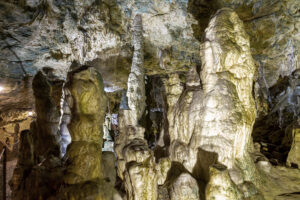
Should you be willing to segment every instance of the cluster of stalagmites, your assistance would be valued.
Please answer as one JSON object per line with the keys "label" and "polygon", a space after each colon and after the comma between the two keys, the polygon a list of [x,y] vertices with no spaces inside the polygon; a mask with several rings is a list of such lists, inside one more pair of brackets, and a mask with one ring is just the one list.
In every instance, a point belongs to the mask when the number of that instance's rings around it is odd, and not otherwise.
{"label": "cluster of stalagmites", "polygon": [[[185,86],[182,86],[179,75],[174,73],[160,79],[160,84],[155,92],[164,90],[164,95],[159,98],[155,112],[162,110],[163,113],[161,127],[152,145],[146,140],[144,123],[149,115],[147,112],[144,65],[142,16],[136,15],[133,21],[133,41],[134,51],[131,70],[128,80],[127,98],[123,98],[119,114],[118,134],[114,137],[116,160],[113,152],[102,152],[103,134],[102,126],[107,106],[107,99],[104,92],[101,76],[95,69],[86,66],[72,69],[68,75],[66,84],[53,75],[50,69],[45,68],[36,75],[33,81],[33,88],[36,101],[37,120],[31,125],[31,130],[22,132],[19,162],[14,174],[13,187],[14,199],[122,199],[114,188],[116,179],[115,167],[121,182],[118,188],[124,192],[123,199],[132,200],[195,200],[199,199],[216,200],[264,199],[259,189],[262,183],[261,176],[250,156],[253,151],[251,136],[252,129],[256,116],[256,110],[252,92],[256,68],[251,56],[249,41],[242,22],[234,11],[225,8],[218,11],[211,20],[205,32],[204,42],[201,47],[202,66],[191,66],[186,78]],[[287,162],[299,164],[298,152],[300,147],[299,127],[291,131],[294,138]],[[72,139],[70,144],[66,147],[69,142],[68,131]]]}
{"label": "cluster of stalagmites", "polygon": [[[114,199],[118,199],[118,195],[113,188],[115,179],[108,176],[114,173],[114,155],[109,153],[102,154],[102,140],[103,134],[102,126],[107,106],[107,99],[104,92],[103,83],[101,76],[94,68],[84,66],[80,68],[72,71],[68,75],[68,80],[66,84],[51,73],[51,69],[45,68],[37,73],[33,81],[33,87],[36,105],[37,119],[31,124],[31,130],[22,132],[19,158],[12,182],[13,186],[13,199]],[[65,148],[68,142],[68,131],[73,141],[68,146],[67,151]]]}
{"label": "cluster of stalagmites", "polygon": [[163,157],[155,156],[158,148],[150,149],[145,138],[145,130],[142,124],[145,107],[145,85],[143,67],[143,56],[141,26],[136,23],[142,21],[138,15],[135,19],[134,34],[134,54],[131,72],[129,76],[127,93],[128,101],[128,109],[119,111],[119,133],[116,139],[116,151],[119,177],[123,180],[128,199],[205,199],[242,199],[247,198],[258,199],[263,198],[257,188],[260,183],[259,176],[254,164],[250,158],[249,152],[251,148],[251,134],[256,115],[255,103],[252,94],[252,87],[255,71],[255,66],[251,56],[248,36],[244,30],[242,22],[231,9],[222,9],[213,17],[206,31],[204,42],[201,48],[202,63],[200,74],[196,66],[192,66],[187,76],[185,88],[181,87],[178,75],[174,74],[162,82],[166,91],[166,97],[168,108],[163,109],[167,113],[168,131],[161,131],[160,136],[157,140],[157,146],[168,148],[169,156]]}

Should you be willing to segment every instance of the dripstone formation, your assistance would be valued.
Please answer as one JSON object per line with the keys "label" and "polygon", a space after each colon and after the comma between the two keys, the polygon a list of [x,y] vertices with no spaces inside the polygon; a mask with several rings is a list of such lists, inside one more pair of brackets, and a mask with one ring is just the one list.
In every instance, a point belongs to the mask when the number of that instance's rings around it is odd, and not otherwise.
{"label": "dripstone formation", "polygon": [[153,153],[149,148],[144,136],[145,129],[140,125],[145,109],[145,83],[144,74],[143,33],[142,19],[140,15],[134,17],[133,28],[133,40],[134,52],[131,70],[128,80],[128,88],[127,92],[128,104],[129,110],[120,110],[119,117],[119,133],[116,138],[116,143],[115,150],[118,158],[117,165],[119,177],[125,182],[125,187],[128,199],[137,200],[147,200],[145,199],[153,200],[157,199],[157,177]]}
{"label": "dripstone formation", "polygon": [[[104,178],[111,175],[109,174],[103,174],[102,163],[102,143],[103,131],[102,126],[107,105],[107,98],[104,92],[103,84],[101,75],[93,68],[84,66],[69,73],[67,82],[64,88],[63,80],[57,80],[48,68],[38,72],[33,81],[33,85],[36,103],[37,120],[31,124],[32,127],[30,131],[23,131],[21,135],[20,146],[20,152],[18,164],[14,174],[13,184],[14,192],[14,199],[82,199],[87,198],[103,200],[106,199],[119,199],[119,196],[108,179]],[[64,142],[61,142],[61,136],[65,136],[69,131],[72,141],[68,146],[65,157],[62,157]],[[26,193],[33,187],[39,189],[34,192]],[[66,95],[61,104],[63,89]],[[115,174],[113,169],[110,169],[110,173]],[[60,109],[62,104],[65,109]],[[63,116],[60,110],[64,111]],[[111,159],[108,159],[107,165]]]}
{"label": "dripstone formation", "polygon": [[[61,148],[59,144],[61,139],[59,131],[60,115],[60,102],[62,91],[63,80],[61,80],[53,74],[51,69],[47,68],[43,68],[43,70],[39,71],[34,78],[32,84],[35,100],[36,120],[32,122],[30,131],[23,131],[21,134],[19,154],[18,164],[15,170],[12,183],[13,187],[13,199],[44,199],[50,196],[57,191],[61,180],[58,178],[62,176]],[[37,190],[31,191],[33,188],[38,188]]]}
{"label": "dripstone formation", "polygon": [[103,199],[112,199],[114,194],[113,188],[103,179],[102,168],[102,156],[103,132],[102,125],[104,121],[105,112],[107,107],[107,98],[104,92],[102,77],[95,69],[83,66],[83,69],[78,69],[69,73],[66,88],[70,93],[70,98],[67,100],[71,109],[72,120],[68,126],[72,141],[68,146],[66,154],[66,169],[64,173],[63,180],[64,184],[61,189],[59,196],[60,199],[80,199],[89,198],[102,200]]}
{"label": "dripstone formation", "polygon": [[[55,200],[204,200],[300,200],[300,78],[299,59],[300,3],[296,0],[253,0],[249,1],[235,0],[174,0],[170,1],[110,0],[59,0],[30,0],[10,1],[0,3],[0,141],[8,147],[9,162],[17,163],[10,185],[12,190],[12,199],[19,200],[46,199]],[[31,123],[30,130],[24,126]]]}

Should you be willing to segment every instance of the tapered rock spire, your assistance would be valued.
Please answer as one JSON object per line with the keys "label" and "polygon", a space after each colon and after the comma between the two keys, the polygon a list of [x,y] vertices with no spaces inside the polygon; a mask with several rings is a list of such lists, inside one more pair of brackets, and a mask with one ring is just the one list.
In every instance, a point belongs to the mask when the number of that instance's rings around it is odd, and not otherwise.
{"label": "tapered rock spire", "polygon": [[129,110],[120,110],[119,117],[119,134],[116,138],[115,149],[117,156],[118,175],[124,180],[128,200],[157,200],[157,177],[153,152],[148,147],[147,141],[144,138],[145,129],[138,124],[144,113],[146,105],[145,98],[144,61],[143,46],[144,48],[143,39],[142,18],[140,15],[136,15],[133,21],[133,40],[134,52],[131,69],[128,80],[128,88],[127,93]]}

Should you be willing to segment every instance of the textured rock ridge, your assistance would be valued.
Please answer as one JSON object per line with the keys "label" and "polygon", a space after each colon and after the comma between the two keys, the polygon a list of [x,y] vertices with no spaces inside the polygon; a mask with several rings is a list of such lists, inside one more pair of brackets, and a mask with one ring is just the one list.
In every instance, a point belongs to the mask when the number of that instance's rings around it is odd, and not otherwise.
{"label": "textured rock ridge", "polygon": [[148,147],[147,141],[145,140],[144,135],[145,130],[139,123],[145,111],[145,91],[144,68],[143,63],[144,59],[143,48],[142,19],[140,15],[136,15],[133,22],[133,38],[134,52],[131,70],[128,80],[128,88],[127,92],[128,104],[128,110],[120,110],[119,117],[119,134],[116,138],[116,144],[115,149],[117,156],[118,174],[124,181],[128,200],[137,200],[141,199],[153,200],[157,199],[157,177],[153,152]]}

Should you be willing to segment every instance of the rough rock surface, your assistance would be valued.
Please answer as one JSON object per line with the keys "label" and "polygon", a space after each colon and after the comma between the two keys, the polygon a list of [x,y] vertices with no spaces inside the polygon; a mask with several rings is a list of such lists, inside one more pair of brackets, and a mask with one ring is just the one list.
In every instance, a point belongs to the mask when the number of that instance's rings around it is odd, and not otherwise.
{"label": "rough rock surface", "polygon": [[[15,156],[19,136],[22,141],[19,166],[16,170],[13,187],[16,195],[35,199],[48,197],[57,192],[61,186],[62,168],[67,163],[70,173],[72,159],[77,175],[65,175],[65,181],[71,184],[61,190],[60,195],[72,195],[75,190],[81,191],[75,198],[84,198],[88,195],[91,199],[112,197],[114,185],[128,199],[166,199],[183,198],[187,192],[193,190],[195,198],[206,199],[267,199],[298,199],[300,190],[298,125],[300,110],[300,84],[299,55],[300,5],[298,0],[275,1],[271,0],[155,0],[151,1],[135,0],[89,0],[85,1],[49,0],[0,1],[0,141],[13,150],[8,154],[11,161]],[[74,107],[69,107],[68,100],[77,106],[70,90],[62,91],[63,83],[72,64],[79,66],[83,64],[93,65],[102,75],[104,90],[109,98],[108,115],[118,113],[119,120],[105,137],[115,144],[117,178],[115,174],[113,154],[106,152],[101,157],[102,142],[102,134],[75,135],[77,128]],[[71,140],[68,126],[74,126],[70,132],[75,136],[73,143],[94,143],[80,152],[76,145],[69,146],[70,158],[59,159],[64,155]],[[91,170],[83,163],[76,162],[73,155],[90,152],[93,168],[103,171]],[[45,67],[45,81],[37,81],[34,87],[38,95],[35,113],[33,104],[32,77],[37,74],[36,79],[42,75],[38,71]],[[30,132],[24,130],[36,115],[38,121],[33,124]],[[86,123],[77,123],[84,126],[94,121],[81,113]],[[99,189],[112,191],[104,197],[99,194]],[[93,129],[102,129],[102,122],[98,121]],[[40,190],[27,193],[30,189],[38,186]],[[30,178],[23,178],[24,169],[28,173]],[[254,146],[250,136],[254,122],[253,138]],[[143,30],[139,25],[138,21],[143,22]],[[187,175],[189,182],[182,181]],[[96,118],[105,117],[98,114]],[[95,131],[84,129],[89,133]]]}
{"label": "rough rock surface", "polygon": [[199,190],[197,183],[197,181],[190,175],[186,173],[183,173],[178,177],[172,185],[170,191],[170,199],[173,200],[198,200],[200,199]]}
{"label": "rough rock surface", "polygon": [[100,74],[94,68],[83,66],[83,67],[70,72],[68,77],[68,81],[65,89],[70,91],[71,97],[68,101],[71,109],[72,118],[68,128],[70,132],[72,140],[71,144],[68,146],[66,154],[67,157],[66,170],[64,174],[63,180],[66,185],[62,186],[59,196],[60,199],[80,199],[84,198],[99,199],[113,199],[114,194],[115,192],[108,180],[105,180],[102,169],[102,144],[103,132],[102,125],[104,121],[105,112],[107,108],[107,98],[104,92],[103,82]]}
{"label": "rough rock surface", "polygon": [[116,138],[116,144],[115,149],[118,160],[117,164],[118,168],[118,174],[124,181],[128,199],[131,200],[145,199],[153,200],[157,199],[157,177],[153,152],[148,147],[147,141],[144,138],[145,129],[139,124],[145,110],[145,91],[144,68],[143,38],[142,34],[143,28],[142,19],[140,15],[136,15],[133,22],[134,23],[133,36],[134,52],[131,70],[128,80],[128,89],[127,93],[128,103],[128,110],[120,110],[119,117],[119,129],[120,131]]}
{"label": "rough rock surface", "polygon": [[[44,68],[33,78],[33,88],[35,100],[36,120],[31,123],[30,131],[26,130],[21,133],[20,142],[20,147],[17,166],[14,172],[12,185],[13,193],[13,199],[33,199],[46,198],[53,194],[57,189],[61,181],[57,178],[61,176],[61,149],[59,144],[60,140],[59,128],[60,110],[60,100],[62,89],[62,80],[61,80],[52,74],[52,70],[48,68]],[[30,192],[25,192],[30,190],[34,187],[38,187],[40,189]],[[47,187],[48,183],[51,186]]]}

